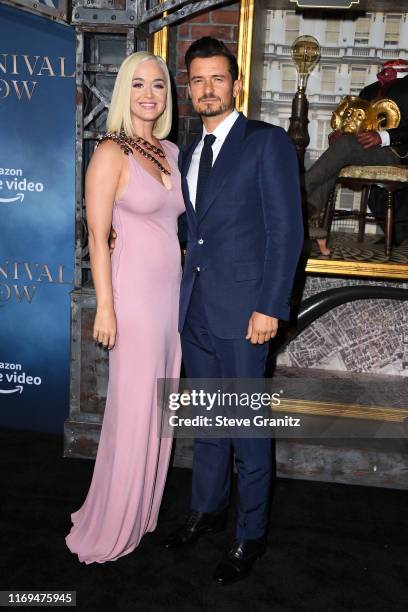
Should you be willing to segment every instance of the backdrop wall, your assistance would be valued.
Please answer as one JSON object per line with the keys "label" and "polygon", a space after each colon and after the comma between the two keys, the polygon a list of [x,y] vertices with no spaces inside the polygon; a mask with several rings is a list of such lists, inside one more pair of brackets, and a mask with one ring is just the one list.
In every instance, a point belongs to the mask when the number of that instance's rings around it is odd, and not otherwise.
{"label": "backdrop wall", "polygon": [[0,6],[0,426],[61,432],[69,407],[69,294],[73,286],[75,206],[75,42],[73,29],[5,6]]}

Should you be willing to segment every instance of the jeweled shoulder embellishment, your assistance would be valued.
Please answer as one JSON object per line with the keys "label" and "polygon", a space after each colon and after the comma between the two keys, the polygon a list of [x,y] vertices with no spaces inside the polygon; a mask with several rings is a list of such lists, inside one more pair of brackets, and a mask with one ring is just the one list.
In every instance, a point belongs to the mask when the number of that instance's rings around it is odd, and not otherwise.
{"label": "jeweled shoulder embellishment", "polygon": [[114,132],[111,133],[109,132],[102,136],[99,140],[97,144],[100,145],[103,141],[110,140],[117,143],[126,155],[132,154],[132,148],[128,142],[129,139],[123,133],[119,134]]}

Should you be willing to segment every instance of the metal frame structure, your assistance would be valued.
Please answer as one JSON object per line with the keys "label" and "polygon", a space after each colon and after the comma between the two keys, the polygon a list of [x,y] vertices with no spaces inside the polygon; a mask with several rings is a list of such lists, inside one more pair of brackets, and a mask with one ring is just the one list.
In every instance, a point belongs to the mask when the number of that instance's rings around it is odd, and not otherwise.
{"label": "metal frame structure", "polygon": [[193,2],[186,0],[166,0],[162,1],[134,0],[94,0],[89,2],[82,0],[73,0],[72,23],[76,25],[94,25],[98,23],[118,25],[126,25],[132,27],[148,24],[149,34],[152,34],[167,26],[198,13],[226,3],[225,0],[204,0]]}
{"label": "metal frame structure", "polygon": [[183,0],[150,1],[144,0],[73,0],[71,23],[75,25],[77,45],[76,52],[76,89],[77,93],[76,122],[76,217],[77,221],[75,263],[75,286],[80,287],[89,282],[89,262],[83,206],[83,195],[84,173],[91,155],[94,143],[103,132],[105,116],[109,106],[109,98],[97,83],[117,74],[119,64],[101,62],[98,43],[104,38],[111,37],[112,42],[116,37],[118,44],[125,38],[126,42],[123,46],[123,57],[138,50],[144,50],[158,43],[154,39],[154,34],[158,35],[170,24],[174,24],[186,17],[226,3],[225,0],[207,0],[196,2],[187,2]]}
{"label": "metal frame structure", "polygon": [[80,287],[89,280],[89,261],[84,210],[84,174],[93,150],[93,146],[103,131],[104,119],[109,106],[109,100],[99,83],[107,80],[117,75],[119,64],[102,62],[100,58],[100,44],[102,40],[111,40],[118,48],[122,42],[124,56],[139,50],[145,49],[147,45],[146,36],[136,38],[134,28],[121,29],[115,26],[101,32],[93,27],[90,31],[86,26],[77,26],[76,31],[76,238],[75,261],[75,287]]}
{"label": "metal frame structure", "polygon": [[107,27],[126,26],[136,28],[141,25],[148,24],[148,30],[150,35],[169,25],[174,24],[181,20],[214,7],[226,4],[228,0],[200,0],[196,1],[186,0],[2,0],[3,4],[28,11],[36,15],[78,26]]}

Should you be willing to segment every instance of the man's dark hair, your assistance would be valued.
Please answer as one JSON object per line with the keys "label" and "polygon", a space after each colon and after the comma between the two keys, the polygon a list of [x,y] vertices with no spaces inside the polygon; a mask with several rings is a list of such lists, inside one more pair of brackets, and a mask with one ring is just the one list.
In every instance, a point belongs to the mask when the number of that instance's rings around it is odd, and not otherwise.
{"label": "man's dark hair", "polygon": [[229,65],[229,71],[232,77],[233,82],[238,79],[238,66],[237,61],[232,52],[228,49],[224,43],[212,37],[207,36],[199,39],[192,43],[185,54],[185,63],[189,74],[190,70],[190,66],[192,61],[196,58],[208,58],[218,56],[222,56],[227,58]]}

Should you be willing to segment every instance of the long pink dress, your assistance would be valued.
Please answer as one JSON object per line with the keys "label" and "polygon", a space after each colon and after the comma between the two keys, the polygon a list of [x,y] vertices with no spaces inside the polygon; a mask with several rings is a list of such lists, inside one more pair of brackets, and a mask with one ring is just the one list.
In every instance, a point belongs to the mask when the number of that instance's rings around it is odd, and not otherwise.
{"label": "long pink dress", "polygon": [[153,531],[156,525],[168,467],[172,442],[170,437],[160,438],[160,425],[157,418],[157,378],[179,378],[181,355],[179,334],[177,330],[181,265],[180,249],[177,234],[177,218],[184,210],[177,160],[178,148],[168,141],[162,141],[172,172],[171,177],[172,189],[168,189],[146,171],[132,156],[128,156],[130,167],[130,181],[122,198],[114,204],[113,225],[118,235],[112,259],[112,281],[118,328],[116,343],[109,356],[109,382],[106,406],[92,481],[85,501],[81,508],[70,516],[74,525],[66,539],[67,547],[85,563],[112,561],[132,551],[138,544],[144,533]]}

